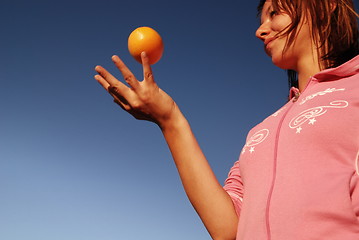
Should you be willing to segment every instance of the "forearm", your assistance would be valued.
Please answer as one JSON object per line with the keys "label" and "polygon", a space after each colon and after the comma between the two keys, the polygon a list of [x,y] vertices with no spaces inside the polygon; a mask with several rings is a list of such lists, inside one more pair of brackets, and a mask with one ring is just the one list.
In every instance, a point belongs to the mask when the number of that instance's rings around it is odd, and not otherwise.
{"label": "forearm", "polygon": [[158,87],[154,80],[148,58],[145,53],[141,53],[144,73],[144,80],[139,82],[118,56],[113,56],[112,59],[122,74],[125,80],[130,87],[119,81],[111,74],[107,70],[100,66],[95,67],[98,73],[95,77],[98,82],[113,96],[116,103],[123,109],[132,114],[135,118],[154,122],[158,124],[162,130],[171,151],[185,190],[191,202],[214,240],[226,240],[235,239],[237,223],[237,218],[234,207],[230,198],[218,182],[202,152],[193,134],[187,121],[184,117],[171,97],[169,96]]}
{"label": "forearm", "polygon": [[235,239],[238,219],[232,202],[229,196],[219,183],[198,144],[187,121],[182,114],[178,111],[174,120],[168,121],[166,125],[161,126],[163,133],[171,152],[179,173],[183,186],[190,201],[199,215],[213,239],[218,239],[222,240],[231,239]]}

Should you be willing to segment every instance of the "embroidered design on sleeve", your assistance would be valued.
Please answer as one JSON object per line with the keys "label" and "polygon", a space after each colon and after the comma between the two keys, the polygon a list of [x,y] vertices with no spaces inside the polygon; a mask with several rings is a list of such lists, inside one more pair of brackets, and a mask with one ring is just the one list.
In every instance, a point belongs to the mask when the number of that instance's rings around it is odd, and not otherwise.
{"label": "embroidered design on sleeve", "polygon": [[240,196],[232,192],[226,192],[233,197],[239,199],[242,203],[243,201],[243,197]]}
{"label": "embroidered design on sleeve", "polygon": [[345,108],[349,105],[347,101],[341,100],[336,100],[338,101],[333,101],[328,104],[330,105],[324,106],[320,106],[308,109],[302,112],[292,119],[289,124],[289,127],[296,130],[296,133],[300,133],[303,129],[305,122],[309,125],[314,125],[317,121],[316,117],[322,116],[323,115],[327,113],[328,109],[336,109]]}
{"label": "embroidered design on sleeve", "polygon": [[270,116],[277,117],[279,114],[280,113],[284,110],[287,108],[286,107],[283,107],[277,111]]}
{"label": "embroidered design on sleeve", "polygon": [[310,100],[318,96],[321,96],[326,94],[331,93],[338,91],[345,91],[345,88],[338,89],[334,88],[329,88],[323,91],[318,92],[308,96],[306,98],[302,99],[300,103],[299,104],[299,105],[303,105],[306,101]]}
{"label": "embroidered design on sleeve", "polygon": [[261,143],[267,138],[269,134],[269,130],[267,129],[263,129],[253,134],[248,140],[243,148],[242,153],[243,154],[245,153],[248,148],[249,148],[248,152],[253,153],[255,150],[255,146]]}

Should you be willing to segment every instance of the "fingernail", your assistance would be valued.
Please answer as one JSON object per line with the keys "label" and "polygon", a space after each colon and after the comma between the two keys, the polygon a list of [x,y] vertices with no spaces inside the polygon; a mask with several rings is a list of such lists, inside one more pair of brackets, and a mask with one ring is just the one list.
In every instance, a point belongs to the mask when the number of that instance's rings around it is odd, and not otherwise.
{"label": "fingernail", "polygon": [[113,55],[112,58],[113,62],[114,61],[118,59],[118,56],[117,55]]}

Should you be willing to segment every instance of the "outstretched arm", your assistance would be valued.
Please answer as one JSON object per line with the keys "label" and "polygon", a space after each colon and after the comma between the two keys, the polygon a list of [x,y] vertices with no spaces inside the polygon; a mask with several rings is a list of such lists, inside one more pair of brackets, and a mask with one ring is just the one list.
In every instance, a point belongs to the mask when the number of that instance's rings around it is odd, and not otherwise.
{"label": "outstretched arm", "polygon": [[172,98],[159,88],[155,82],[152,71],[145,53],[142,53],[142,58],[144,78],[143,81],[138,81],[129,69],[128,69],[118,56],[114,56],[111,58],[122,74],[129,87],[118,80],[102,67],[97,66],[95,70],[99,73],[94,77],[113,97],[115,102],[122,108],[138,119],[151,121],[157,124],[161,129],[171,152],[185,190],[188,197],[204,224],[213,239],[218,240],[226,240],[235,239],[238,220],[231,198],[219,183],[210,167],[195,138],[187,121]]}

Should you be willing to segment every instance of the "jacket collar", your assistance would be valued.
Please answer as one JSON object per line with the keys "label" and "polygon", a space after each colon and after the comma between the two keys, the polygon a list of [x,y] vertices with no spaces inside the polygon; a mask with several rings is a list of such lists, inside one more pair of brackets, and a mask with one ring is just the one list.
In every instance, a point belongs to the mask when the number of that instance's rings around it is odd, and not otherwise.
{"label": "jacket collar", "polygon": [[335,68],[332,68],[326,69],[314,75],[313,78],[317,79],[319,82],[326,81],[336,80],[341,78],[348,77],[352,76],[359,73],[359,55],[357,55],[357,56],[339,66]]}
{"label": "jacket collar", "polygon": [[[359,74],[359,55],[357,55],[357,56],[339,66],[335,68],[332,68],[326,69],[316,74],[311,79],[315,79],[319,82],[338,80],[339,79],[352,76],[356,74]],[[289,92],[289,99],[294,99],[294,100],[298,99],[300,93],[298,89],[294,87],[292,87]]]}

